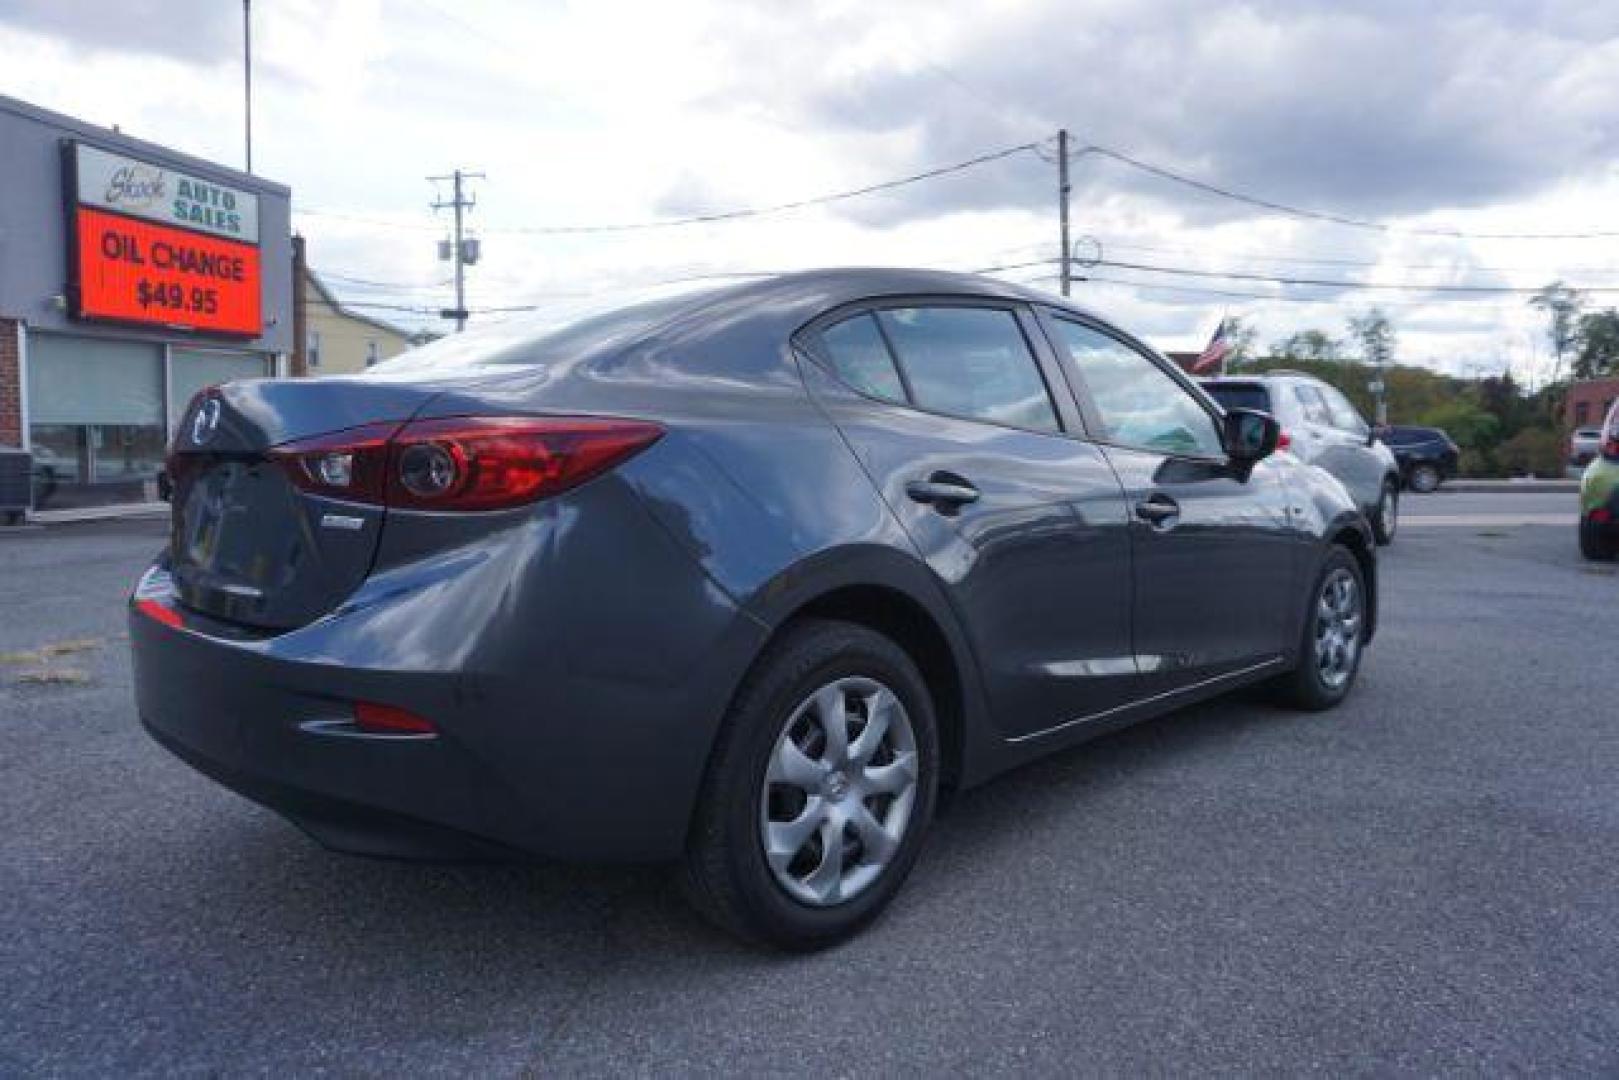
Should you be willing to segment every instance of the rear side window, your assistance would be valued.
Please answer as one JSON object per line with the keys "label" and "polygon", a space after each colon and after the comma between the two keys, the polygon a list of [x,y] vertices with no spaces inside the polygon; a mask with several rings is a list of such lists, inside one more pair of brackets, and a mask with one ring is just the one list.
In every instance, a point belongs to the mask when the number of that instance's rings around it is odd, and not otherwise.
{"label": "rear side window", "polygon": [[884,309],[877,313],[909,384],[914,403],[924,409],[1026,429],[1055,432],[1061,428],[1038,364],[1013,313],[1002,309],[965,307],[913,307]]}
{"label": "rear side window", "polygon": [[1272,408],[1269,393],[1262,385],[1250,384],[1206,383],[1203,388],[1225,409],[1241,408],[1266,412],[1272,412]]}
{"label": "rear side window", "polygon": [[871,314],[863,314],[833,325],[820,333],[828,357],[837,375],[853,388],[869,395],[892,401],[903,402],[906,396],[892,357]]}

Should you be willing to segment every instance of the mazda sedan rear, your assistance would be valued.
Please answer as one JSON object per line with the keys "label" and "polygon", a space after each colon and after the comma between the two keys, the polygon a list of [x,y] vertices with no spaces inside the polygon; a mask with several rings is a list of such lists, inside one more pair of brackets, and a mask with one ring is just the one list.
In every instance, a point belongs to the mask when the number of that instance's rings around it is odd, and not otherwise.
{"label": "mazda sedan rear", "polygon": [[172,540],[131,597],[138,713],[156,739],[205,774],[278,811],[333,849],[403,857],[551,857],[678,862],[689,895],[720,924],[754,941],[810,949],[852,935],[884,909],[919,855],[941,790],[976,784],[1021,762],[1239,685],[1265,681],[1299,707],[1329,708],[1348,694],[1376,621],[1376,569],[1370,530],[1339,484],[1274,449],[1279,429],[1265,413],[1220,409],[1160,356],[1102,319],[1047,296],[982,278],[876,269],[788,275],[522,327],[456,335],[349,379],[232,382],[197,396],[173,439]]}

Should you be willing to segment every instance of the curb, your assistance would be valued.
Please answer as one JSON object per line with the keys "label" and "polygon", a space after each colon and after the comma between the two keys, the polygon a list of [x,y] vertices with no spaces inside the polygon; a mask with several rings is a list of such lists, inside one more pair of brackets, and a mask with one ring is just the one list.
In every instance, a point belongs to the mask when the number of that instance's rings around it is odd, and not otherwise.
{"label": "curb", "polygon": [[1546,479],[1497,480],[1461,480],[1447,480],[1437,492],[1509,494],[1576,494],[1579,490],[1578,480]]}
{"label": "curb", "polygon": [[113,520],[154,518],[166,515],[170,509],[169,504],[162,502],[127,504],[59,510],[32,511],[28,516],[27,524],[47,526]]}

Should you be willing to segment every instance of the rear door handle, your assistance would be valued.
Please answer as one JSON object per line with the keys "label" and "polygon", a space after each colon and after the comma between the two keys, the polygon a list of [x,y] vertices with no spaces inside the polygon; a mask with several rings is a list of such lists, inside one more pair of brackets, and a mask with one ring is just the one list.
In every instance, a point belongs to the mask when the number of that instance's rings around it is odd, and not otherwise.
{"label": "rear door handle", "polygon": [[935,473],[925,480],[913,480],[906,485],[907,495],[914,501],[943,509],[949,509],[977,501],[980,497],[980,491],[967,480],[949,473]]}
{"label": "rear door handle", "polygon": [[1135,509],[1136,515],[1153,527],[1159,529],[1172,528],[1179,520],[1180,508],[1177,502],[1166,495],[1155,494],[1136,504]]}

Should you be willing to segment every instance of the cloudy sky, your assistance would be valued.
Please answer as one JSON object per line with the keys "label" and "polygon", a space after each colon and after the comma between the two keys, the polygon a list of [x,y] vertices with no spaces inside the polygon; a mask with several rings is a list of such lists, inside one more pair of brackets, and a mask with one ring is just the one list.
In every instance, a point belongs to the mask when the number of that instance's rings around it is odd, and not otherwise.
{"label": "cloudy sky", "polygon": [[[1396,321],[1402,359],[1457,371],[1547,373],[1542,324],[1519,293],[1431,292],[1433,286],[1536,287],[1557,278],[1592,289],[1593,303],[1619,304],[1619,2],[1258,0],[1224,5],[1198,0],[866,0],[678,0],[557,4],[503,0],[255,0],[255,166],[294,189],[295,226],[309,238],[312,263],[355,303],[436,308],[449,302],[429,176],[460,167],[482,171],[473,218],[486,258],[470,273],[473,308],[545,304],[608,289],[700,275],[843,264],[1009,267],[1002,275],[1052,289],[1057,240],[1054,132],[1233,192],[1365,225],[1288,214],[1177,183],[1096,152],[1074,159],[1074,235],[1100,260],[1074,295],[1166,348],[1198,348],[1225,312],[1249,318],[1267,342],[1308,326],[1342,335],[1345,319],[1377,303]],[[232,165],[241,163],[240,6],[230,0],[4,0],[0,7],[0,92]],[[1028,147],[984,164],[862,197],[712,224],[570,234],[557,227],[635,224],[786,203],[884,182],[1014,147]],[[1276,278],[1402,286],[1393,290],[1273,283]]]}

